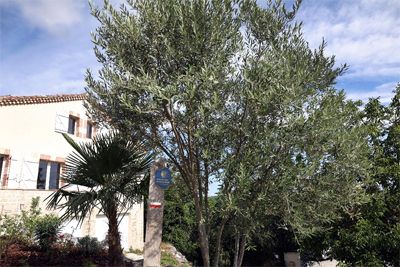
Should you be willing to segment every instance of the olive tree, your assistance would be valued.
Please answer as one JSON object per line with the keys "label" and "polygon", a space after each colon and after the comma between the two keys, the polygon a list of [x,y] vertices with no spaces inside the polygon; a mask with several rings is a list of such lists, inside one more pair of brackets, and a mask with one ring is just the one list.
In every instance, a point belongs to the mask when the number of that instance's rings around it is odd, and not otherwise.
{"label": "olive tree", "polygon": [[[312,51],[302,36],[301,25],[293,21],[300,4],[298,0],[289,11],[281,1],[268,1],[262,7],[252,0],[180,0],[162,1],[137,0],[128,2],[117,10],[106,1],[103,8],[92,7],[92,14],[101,22],[93,36],[96,57],[103,66],[97,78],[89,71],[86,77],[91,113],[100,121],[106,121],[121,131],[137,133],[153,149],[167,157],[178,171],[194,200],[201,252],[204,266],[210,266],[210,215],[208,199],[210,181],[220,181],[222,195],[237,197],[245,190],[248,194],[247,202],[255,195],[264,209],[253,211],[262,214],[264,210],[288,212],[287,218],[299,222],[306,216],[303,203],[310,204],[309,211],[318,214],[317,218],[332,216],[337,207],[345,205],[350,192],[354,187],[357,166],[351,163],[362,153],[355,153],[361,146],[362,139],[357,122],[357,108],[354,103],[345,101],[344,94],[333,89],[336,78],[346,70],[346,66],[336,67],[334,57],[324,57],[324,42],[317,51]],[[234,210],[241,210],[232,205],[221,207],[220,215],[229,218]],[[326,205],[332,194],[340,200],[335,206]],[[320,205],[312,202],[321,191],[326,198],[320,198]],[[338,191],[331,192],[332,187],[337,181]],[[309,229],[303,223],[299,223],[299,229]],[[240,165],[242,170],[240,178],[237,170]],[[319,217],[319,210],[328,211]],[[218,250],[214,261],[218,264]]]}

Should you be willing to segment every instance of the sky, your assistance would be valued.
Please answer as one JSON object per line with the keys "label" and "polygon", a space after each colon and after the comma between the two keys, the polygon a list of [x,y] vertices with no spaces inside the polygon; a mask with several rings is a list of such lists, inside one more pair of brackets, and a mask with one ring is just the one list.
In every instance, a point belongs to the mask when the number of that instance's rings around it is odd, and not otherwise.
{"label": "sky", "polygon": [[[87,68],[95,72],[101,67],[94,56],[90,34],[98,24],[90,14],[87,0],[0,0],[0,95],[39,95],[83,92],[85,86],[84,75]],[[312,48],[317,48],[323,39],[327,42],[326,55],[336,55],[337,65],[347,63],[350,67],[347,73],[338,79],[337,88],[345,90],[348,97],[365,101],[372,97],[381,97],[382,102],[388,103],[393,95],[392,91],[400,80],[400,0],[335,0],[304,0],[296,19],[303,22],[304,35]],[[123,0],[114,0],[113,2],[123,2]]]}

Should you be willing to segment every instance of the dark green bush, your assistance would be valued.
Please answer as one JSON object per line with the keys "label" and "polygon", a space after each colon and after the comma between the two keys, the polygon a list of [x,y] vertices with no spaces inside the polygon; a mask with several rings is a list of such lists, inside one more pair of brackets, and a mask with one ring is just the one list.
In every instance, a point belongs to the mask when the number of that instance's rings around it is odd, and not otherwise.
{"label": "dark green bush", "polygon": [[195,209],[193,200],[190,198],[190,194],[182,184],[177,183],[170,187],[165,194],[165,202],[162,237],[164,242],[169,242],[191,262],[201,262],[201,257],[199,247],[196,241],[197,239],[197,229],[195,217]]}
{"label": "dark green bush", "polygon": [[61,232],[62,226],[62,221],[58,216],[50,214],[46,215],[38,218],[36,222],[35,233],[35,237],[38,242],[39,245],[42,250],[46,250],[50,249],[52,244],[53,244],[57,241],[57,237],[60,232]]}
{"label": "dark green bush", "polygon": [[97,238],[88,236],[84,236],[86,237],[79,238],[78,241],[78,245],[82,251],[84,255],[89,256],[101,254],[100,253],[103,247],[101,243],[102,242],[99,242]]}

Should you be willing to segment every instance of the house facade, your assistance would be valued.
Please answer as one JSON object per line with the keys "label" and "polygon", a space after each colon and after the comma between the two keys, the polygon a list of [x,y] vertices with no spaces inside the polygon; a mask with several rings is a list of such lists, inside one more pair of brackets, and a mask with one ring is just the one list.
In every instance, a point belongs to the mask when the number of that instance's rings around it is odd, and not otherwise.
{"label": "house facade", "polygon": [[[66,95],[34,96],[0,96],[0,214],[15,214],[29,208],[33,197],[40,197],[40,207],[44,213],[59,213],[59,210],[46,210],[46,204],[43,200],[64,184],[60,176],[63,171],[66,157],[72,152],[72,148],[63,138],[62,133],[68,133],[76,142],[88,142],[99,130],[86,114],[86,110],[84,106],[85,94],[70,94]],[[143,249],[143,203],[135,205],[124,217],[120,224],[121,242],[125,250],[130,249]],[[105,216],[95,211],[78,227],[76,221],[71,221],[66,223],[63,231],[77,237],[88,235],[96,237],[101,241],[105,238],[108,227]]]}

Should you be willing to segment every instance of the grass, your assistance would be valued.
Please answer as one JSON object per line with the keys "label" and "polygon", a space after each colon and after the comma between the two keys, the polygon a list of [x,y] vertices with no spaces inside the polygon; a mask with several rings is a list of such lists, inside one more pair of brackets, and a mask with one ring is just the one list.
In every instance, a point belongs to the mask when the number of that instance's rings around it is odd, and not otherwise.
{"label": "grass", "polygon": [[168,252],[163,252],[162,250],[161,255],[161,266],[168,267],[166,266],[183,267],[190,267],[190,265],[186,263],[179,263],[179,261],[175,259],[173,255],[172,254]]}
{"label": "grass", "polygon": [[161,252],[161,265],[164,266],[178,266],[179,264],[179,263],[173,256],[173,255],[168,252]]}

